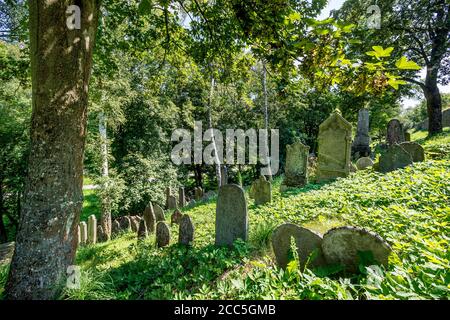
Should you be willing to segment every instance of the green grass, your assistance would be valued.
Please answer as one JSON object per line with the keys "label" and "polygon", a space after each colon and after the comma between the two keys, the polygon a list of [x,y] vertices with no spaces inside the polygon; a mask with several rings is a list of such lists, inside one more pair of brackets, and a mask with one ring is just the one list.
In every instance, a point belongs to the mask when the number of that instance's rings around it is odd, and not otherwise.
{"label": "green grass", "polygon": [[95,192],[95,188],[90,190],[83,190],[83,194],[84,198],[82,212],[80,217],[80,221],[87,221],[90,215],[95,215],[99,220],[101,212],[100,208],[99,199]]}

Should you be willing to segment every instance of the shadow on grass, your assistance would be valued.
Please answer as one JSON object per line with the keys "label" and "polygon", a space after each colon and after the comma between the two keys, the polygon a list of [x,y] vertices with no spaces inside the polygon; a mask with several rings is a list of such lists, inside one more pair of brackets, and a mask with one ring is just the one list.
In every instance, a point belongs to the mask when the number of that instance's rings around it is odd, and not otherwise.
{"label": "shadow on grass", "polygon": [[89,216],[93,214],[99,219],[100,217],[100,202],[98,197],[95,193],[94,190],[85,190],[84,192],[83,207],[82,212],[80,216],[80,221],[87,221]]}
{"label": "shadow on grass", "polygon": [[294,196],[299,194],[304,193],[311,191],[320,190],[323,186],[336,182],[336,180],[330,180],[319,183],[310,183],[305,186],[301,188],[290,188],[284,192],[280,192],[281,197],[285,198],[286,197]]}

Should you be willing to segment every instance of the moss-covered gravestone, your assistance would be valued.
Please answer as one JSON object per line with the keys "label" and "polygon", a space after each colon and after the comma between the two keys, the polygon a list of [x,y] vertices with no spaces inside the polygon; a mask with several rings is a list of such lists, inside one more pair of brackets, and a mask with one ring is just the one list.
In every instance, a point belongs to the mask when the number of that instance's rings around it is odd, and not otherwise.
{"label": "moss-covered gravestone", "polygon": [[404,133],[403,126],[400,121],[396,119],[393,119],[388,122],[387,126],[386,139],[386,143],[389,145],[399,144],[400,143],[405,142],[405,137]]}
{"label": "moss-covered gravestone", "polygon": [[157,204],[156,204],[152,207],[154,208],[154,212],[156,220],[156,222],[162,221],[166,221],[165,220],[164,210]]}
{"label": "moss-covered gravestone", "polygon": [[359,158],[356,163],[356,166],[358,170],[363,170],[367,168],[372,167],[374,164],[373,160],[369,157],[361,157],[363,158]]}
{"label": "moss-covered gravestone", "polygon": [[141,219],[139,225],[137,233],[137,236],[138,242],[143,240],[148,237],[148,232],[146,224],[145,219]]}
{"label": "moss-covered gravestone", "polygon": [[156,243],[157,247],[163,247],[169,245],[170,241],[170,230],[168,226],[165,222],[161,221],[157,223],[156,228]]}
{"label": "moss-covered gravestone", "polygon": [[181,220],[182,214],[177,208],[176,211],[175,209],[171,216],[171,225],[175,224],[179,224],[180,220]]}
{"label": "moss-covered gravestone", "polygon": [[184,208],[182,207],[186,206],[186,202],[185,193],[184,187],[179,187],[179,204],[180,208]]}
{"label": "moss-covered gravestone", "polygon": [[388,147],[387,151],[381,155],[379,160],[378,171],[385,173],[393,171],[400,168],[403,168],[413,163],[413,160],[411,156],[400,144],[395,144]]}
{"label": "moss-covered gravestone", "polygon": [[172,210],[177,208],[178,207],[177,198],[175,196],[171,195],[167,198],[168,208],[170,210]]}
{"label": "moss-covered gravestone", "polygon": [[145,221],[147,229],[148,232],[151,233],[155,232],[155,226],[156,220],[154,211],[152,203],[150,202],[148,206],[146,207],[144,211],[143,218]]}
{"label": "moss-covered gravestone", "polygon": [[112,235],[117,235],[120,231],[121,229],[119,221],[115,220],[112,223]]}
{"label": "moss-covered gravestone", "polygon": [[232,245],[235,240],[239,238],[247,242],[248,234],[248,214],[247,205],[243,189],[239,185],[233,184],[229,184],[220,187],[217,199],[216,211],[215,234],[215,245]]}
{"label": "moss-covered gravestone", "polygon": [[308,183],[308,162],[309,146],[303,145],[299,140],[291,145],[286,145],[286,153],[285,176],[281,188],[282,190],[286,190],[290,187],[302,187]]}
{"label": "moss-covered gravestone", "polygon": [[259,180],[254,181],[252,187],[252,195],[256,205],[259,205],[271,202],[272,196],[272,189],[271,184],[264,176],[260,176]]}
{"label": "moss-covered gravestone", "polygon": [[194,226],[191,219],[191,218],[186,214],[181,217],[179,225],[179,236],[178,241],[180,244],[187,245],[192,245],[194,238]]}
{"label": "moss-covered gravestone", "polygon": [[97,243],[97,221],[95,215],[91,215],[90,217],[89,215],[88,221],[87,232],[88,230],[87,243],[89,244],[93,244]]}
{"label": "moss-covered gravestone", "polygon": [[414,162],[423,162],[425,159],[425,153],[423,147],[419,144],[415,142],[404,142],[399,145],[404,149],[411,155],[413,163]]}
{"label": "moss-covered gravestone", "polygon": [[340,115],[339,110],[335,110],[330,117],[323,122],[319,127],[318,146],[318,153],[317,174],[316,178],[318,182],[324,181],[341,177],[348,177],[350,170],[351,148],[352,137],[351,139],[352,129],[352,125]]}

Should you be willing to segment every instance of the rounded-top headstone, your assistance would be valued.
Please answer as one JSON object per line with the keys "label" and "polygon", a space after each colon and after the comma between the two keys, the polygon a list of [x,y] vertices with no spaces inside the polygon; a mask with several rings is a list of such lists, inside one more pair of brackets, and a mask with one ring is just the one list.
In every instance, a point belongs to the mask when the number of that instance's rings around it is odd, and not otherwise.
{"label": "rounded-top headstone", "polygon": [[164,210],[157,204],[156,204],[152,207],[154,208],[154,212],[156,220],[156,222],[162,221],[166,221],[165,220]]}
{"label": "rounded-top headstone", "polygon": [[415,142],[404,142],[399,145],[404,149],[411,155],[413,162],[423,162],[425,159],[425,153],[423,147],[419,144]]}
{"label": "rounded-top headstone", "polygon": [[358,170],[363,170],[367,168],[372,167],[374,163],[372,159],[369,157],[361,157],[363,158],[359,158],[356,163],[356,166]]}
{"label": "rounded-top headstone", "polygon": [[163,247],[169,245],[170,241],[170,230],[168,226],[165,222],[161,221],[157,223],[156,228],[156,243],[157,247]]}
{"label": "rounded-top headstone", "polygon": [[239,185],[233,184],[229,184],[220,187],[217,199],[216,211],[215,234],[215,245],[232,245],[235,240],[239,238],[247,242],[248,234],[248,213],[244,190]]}
{"label": "rounded-top headstone", "polygon": [[185,214],[181,217],[179,225],[179,238],[178,240],[180,244],[187,245],[192,245],[194,238],[194,226],[190,217],[186,214]]}
{"label": "rounded-top headstone", "polygon": [[411,155],[400,145],[395,144],[390,146],[389,146],[386,152],[380,156],[378,171],[385,173],[401,168],[403,168],[413,163]]}
{"label": "rounded-top headstone", "polygon": [[391,247],[377,234],[361,228],[347,226],[335,228],[330,230],[324,235],[322,245],[322,251],[328,264],[342,264],[347,271],[353,272],[357,271],[360,261],[360,254],[369,251],[371,252],[375,261],[379,264],[387,266],[389,254],[391,253]]}
{"label": "rounded-top headstone", "polygon": [[121,228],[120,224],[118,220],[114,220],[112,223],[112,234],[115,235],[119,233],[121,229]]}
{"label": "rounded-top headstone", "polygon": [[[325,260],[323,256],[321,248],[322,240],[321,236],[310,230],[291,223],[287,223],[279,226],[275,229],[272,235],[272,244],[278,267],[285,268],[289,262],[289,254],[291,250],[291,238],[294,238],[301,267],[304,267],[309,257],[313,258],[308,264],[313,267],[325,265]],[[316,254],[310,255],[316,250],[317,254],[314,258],[312,257]]]}
{"label": "rounded-top headstone", "polygon": [[182,213],[177,209],[172,213],[171,218],[171,225],[175,224],[179,224],[180,220],[182,216]]}
{"label": "rounded-top headstone", "polygon": [[388,122],[387,126],[386,141],[388,145],[392,145],[404,142],[405,140],[403,127],[400,121],[396,119],[393,119]]}

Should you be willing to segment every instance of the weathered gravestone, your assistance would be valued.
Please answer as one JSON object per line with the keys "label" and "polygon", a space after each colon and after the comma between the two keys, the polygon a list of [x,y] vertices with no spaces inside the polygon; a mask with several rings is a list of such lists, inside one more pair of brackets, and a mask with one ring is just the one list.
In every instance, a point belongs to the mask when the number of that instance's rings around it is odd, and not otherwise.
{"label": "weathered gravestone", "polygon": [[255,204],[258,205],[264,204],[270,202],[271,202],[272,192],[271,188],[272,190],[271,183],[263,176],[259,176],[261,177],[257,180],[253,182],[252,187],[253,198],[255,199]]}
{"label": "weathered gravestone", "polygon": [[410,142],[411,140],[411,134],[407,131],[404,132],[405,142]]}
{"label": "weathered gravestone", "polygon": [[423,147],[419,144],[415,142],[404,142],[399,145],[404,149],[411,155],[413,163],[414,162],[421,162],[425,160],[425,153]]}
{"label": "weathered gravestone", "polygon": [[203,197],[203,191],[201,187],[198,187],[194,189],[194,196],[196,201],[200,201]]}
{"label": "weathered gravestone", "polygon": [[294,238],[301,267],[303,268],[308,260],[311,259],[308,265],[314,267],[325,265],[325,260],[323,256],[321,247],[322,241],[322,237],[310,230],[290,223],[286,223],[281,225],[275,229],[272,235],[272,245],[278,266],[285,269],[291,257],[291,238]]}
{"label": "weathered gravestone", "polygon": [[184,208],[182,207],[186,206],[186,200],[184,187],[179,187],[179,204],[180,208]]}
{"label": "weathered gravestone", "polygon": [[79,224],[77,227],[77,243],[79,247],[81,244],[81,229]]}
{"label": "weathered gravestone", "polygon": [[389,145],[399,144],[400,143],[405,142],[405,139],[403,127],[400,121],[396,119],[393,119],[389,121],[387,125],[386,142]]}
{"label": "weathered gravestone", "polygon": [[178,207],[177,202],[177,200],[175,196],[171,195],[167,198],[168,208],[170,210],[172,210],[177,208]]}
{"label": "weathered gravestone", "polygon": [[137,231],[139,227],[140,217],[135,215],[131,216],[130,215],[131,228],[132,232],[137,232]]}
{"label": "weathered gravestone", "polygon": [[396,170],[396,169],[403,168],[413,163],[412,156],[400,145],[396,144],[388,147],[385,153],[381,155],[379,160],[378,169],[380,172],[385,173]]}
{"label": "weathered gravestone", "polygon": [[308,183],[308,164],[309,146],[305,146],[299,140],[291,145],[287,145],[286,150],[286,154],[285,175],[284,180],[281,187],[284,190],[290,187],[302,187]]}
{"label": "weathered gravestone", "polygon": [[107,241],[107,236],[103,229],[104,228],[100,225],[98,225],[97,228],[97,242],[103,242]]}
{"label": "weathered gravestone", "polygon": [[137,233],[137,237],[138,241],[141,241],[148,237],[148,232],[146,224],[145,219],[141,219],[139,225]]}
{"label": "weathered gravestone", "polygon": [[351,151],[353,159],[357,160],[362,157],[368,157],[371,152],[370,144],[369,127],[369,112],[366,108],[359,110],[358,115],[357,131],[355,138],[353,142]]}
{"label": "weathered gravestone", "polygon": [[143,218],[145,221],[148,233],[151,233],[155,232],[155,226],[156,220],[154,212],[152,203],[150,202],[148,206],[145,209],[143,214]]}
{"label": "weathered gravestone", "polygon": [[87,243],[89,244],[93,244],[97,243],[97,221],[95,215],[91,215],[88,219],[88,228],[87,226],[88,232]]}
{"label": "weathered gravestone", "polygon": [[330,117],[323,122],[319,127],[318,146],[317,181],[319,182],[337,178],[340,177],[347,177],[350,171],[351,139],[352,125],[341,116],[339,110],[335,110]]}
{"label": "weathered gravestone", "polygon": [[171,195],[171,189],[170,187],[166,187],[165,193],[166,197],[165,208],[170,208],[168,207],[169,205],[168,200],[169,202],[169,198]]}
{"label": "weathered gravestone", "polygon": [[163,247],[169,245],[170,241],[170,230],[168,226],[165,222],[161,221],[157,223],[156,228],[156,243],[157,247]]}
{"label": "weathered gravestone", "polygon": [[374,163],[372,159],[369,157],[361,157],[363,158],[359,158],[356,163],[356,166],[358,170],[363,170],[367,168],[372,167]]}
{"label": "weathered gravestone", "polygon": [[156,220],[156,222],[162,221],[166,221],[165,220],[164,210],[157,204],[156,204],[152,207],[154,208],[154,212]]}
{"label": "weathered gravestone", "polygon": [[128,232],[131,231],[131,221],[129,217],[127,216],[122,216],[116,219],[120,226],[120,230],[122,231],[123,230]]}
{"label": "weathered gravestone", "polygon": [[219,192],[217,200],[216,211],[215,234],[215,245],[232,245],[235,240],[239,238],[247,242],[248,234],[248,216],[247,205],[243,189],[239,186],[234,184],[228,184],[230,185],[221,186]]}
{"label": "weathered gravestone", "polygon": [[182,216],[182,213],[177,209],[172,213],[171,218],[171,225],[175,224],[179,224],[180,220]]}
{"label": "weathered gravestone", "polygon": [[207,201],[211,199],[216,196],[216,193],[214,191],[210,190],[211,191],[206,192],[203,196],[202,200],[205,201]]}
{"label": "weathered gravestone", "polygon": [[328,264],[341,264],[348,272],[356,272],[361,261],[361,257],[366,260],[374,258],[372,262],[386,266],[388,265],[388,258],[392,248],[378,235],[361,228],[345,226],[336,228],[330,230],[324,235],[322,245],[322,250],[325,258]]}
{"label": "weathered gravestone", "polygon": [[79,223],[80,228],[80,232],[81,244],[83,245],[87,244],[87,239],[88,231],[86,222],[83,221]]}
{"label": "weathered gravestone", "polygon": [[192,245],[194,238],[194,226],[191,219],[188,214],[186,214],[181,217],[179,225],[179,237],[178,241],[180,244],[187,245]]}
{"label": "weathered gravestone", "polygon": [[120,224],[117,220],[114,220],[112,223],[112,235],[115,235],[119,233],[121,229]]}

